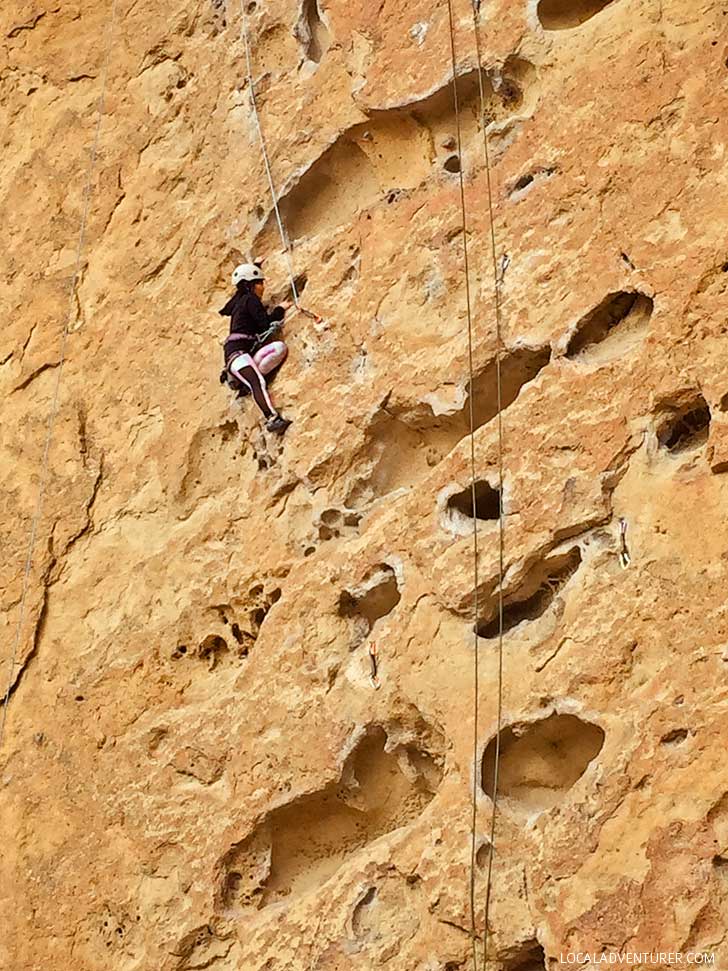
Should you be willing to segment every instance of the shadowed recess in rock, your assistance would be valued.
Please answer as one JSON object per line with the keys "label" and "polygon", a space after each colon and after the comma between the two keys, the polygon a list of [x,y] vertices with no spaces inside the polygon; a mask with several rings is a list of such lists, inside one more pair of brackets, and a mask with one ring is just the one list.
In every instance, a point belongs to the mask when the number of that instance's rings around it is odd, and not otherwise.
{"label": "shadowed recess in rock", "polygon": [[258,909],[283,898],[301,895],[323,884],[351,854],[376,839],[410,823],[419,816],[434,796],[442,778],[441,755],[412,744],[398,745],[387,751],[388,735],[380,726],[367,731],[345,763],[340,781],[330,784],[319,792],[304,796],[271,812],[246,839],[232,847],[218,865],[218,902],[226,910],[237,910],[251,906]]}
{"label": "shadowed recess in rock", "polygon": [[688,730],[683,728],[678,729],[674,729],[664,734],[660,739],[660,743],[664,745],[676,745],[680,744],[686,740],[688,736]]}
{"label": "shadowed recess in rock", "polygon": [[[533,381],[550,360],[551,352],[549,346],[540,348],[519,347],[502,353],[500,365],[501,377],[501,408],[505,409],[514,402],[525,385]],[[493,361],[474,378],[472,386],[468,386],[468,394],[473,396],[474,425],[476,430],[493,419],[498,413],[497,378],[497,362]],[[464,435],[469,433],[469,396],[462,411]]]}
{"label": "shadowed recess in rock", "polygon": [[[342,132],[334,143],[318,157],[281,199],[281,211],[292,240],[309,237],[349,222],[358,211],[367,210],[379,202],[396,202],[399,190],[414,190],[431,176],[444,170],[449,173],[459,172],[460,160],[451,148],[455,125],[451,87],[447,85],[425,98],[401,107],[372,111],[367,121]],[[497,120],[515,114],[523,103],[523,86],[529,83],[534,72],[531,63],[511,57],[503,67],[504,76],[496,88],[486,72],[482,74],[489,120]],[[458,79],[463,139],[467,143],[479,135],[479,88],[477,71],[471,71]],[[264,231],[274,231],[270,217]],[[316,6],[315,0],[307,0],[307,8]],[[307,26],[300,35],[311,32]]]}
{"label": "shadowed recess in rock", "polygon": [[[460,519],[497,520],[500,515],[500,492],[486,481],[477,480],[474,489],[470,486],[450,497],[447,504],[448,511],[453,518]],[[475,494],[473,504],[473,490]]]}
{"label": "shadowed recess in rock", "polygon": [[[516,593],[505,599],[503,614],[503,630],[505,634],[525,621],[533,621],[544,615],[559,594],[576,572],[581,563],[581,550],[576,547],[565,554],[549,558],[541,563],[531,571]],[[493,596],[488,615],[478,623],[477,635],[484,638],[498,637],[500,625],[497,601]]]}
{"label": "shadowed recess in rock", "polygon": [[[182,620],[176,646],[171,656],[174,661],[198,659],[206,663],[210,672],[222,663],[245,659],[256,641],[264,621],[273,605],[281,598],[282,592],[280,587],[259,583],[251,587],[248,593],[236,598],[234,604],[220,604],[212,606],[197,616],[197,612],[188,612],[187,618]],[[206,628],[206,633],[195,633]]]}
{"label": "shadowed recess in rock", "polygon": [[616,0],[540,0],[537,8],[538,16],[542,26],[547,30],[559,30],[577,27],[589,20]]}
{"label": "shadowed recess in rock", "polygon": [[318,519],[317,540],[322,542],[356,534],[363,515],[350,509],[332,507],[322,511]]}
{"label": "shadowed recess in rock", "polygon": [[369,635],[377,621],[391,613],[402,599],[394,570],[389,566],[384,564],[375,568],[367,577],[361,585],[351,590],[344,590],[339,599],[339,614],[352,621],[354,630],[351,648],[355,648]]}
{"label": "shadowed recess in rock", "polygon": [[187,933],[177,944],[173,953],[177,960],[175,964],[175,971],[191,971],[211,967],[217,965],[219,961],[227,957],[235,944],[227,938],[221,938],[217,936],[214,927],[204,924]]}
{"label": "shadowed recess in rock", "polygon": [[[360,486],[358,500],[348,499],[352,505],[361,507],[400,488],[410,488],[448,455],[470,433],[470,393],[473,397],[474,431],[483,426],[497,416],[498,404],[495,360],[491,361],[474,379],[472,386],[468,385],[466,403],[455,413],[436,417],[428,406],[426,414],[421,408],[408,414],[396,415],[383,409],[376,415],[367,431],[365,443],[361,451],[361,459],[368,459],[372,464],[366,483]],[[549,347],[535,349],[522,347],[506,352],[501,359],[501,401],[503,410],[514,402],[524,387],[535,378],[550,359]]]}
{"label": "shadowed recess in rock", "polygon": [[[518,809],[528,813],[546,810],[556,805],[582,776],[603,747],[605,737],[603,729],[572,714],[554,714],[535,722],[514,724],[501,732],[498,790],[499,794],[511,809]],[[492,739],[483,755],[481,781],[484,792],[492,799],[496,740]]]}
{"label": "shadowed recess in rock", "polygon": [[544,949],[535,939],[531,939],[509,949],[498,955],[501,962],[501,971],[545,971],[546,963]]}
{"label": "shadowed recess in rock", "polygon": [[547,180],[553,176],[556,172],[555,167],[538,167],[522,175],[514,182],[509,190],[509,196],[513,198],[518,198],[521,194],[525,194],[526,190],[538,182]]}
{"label": "shadowed recess in rock", "polygon": [[654,307],[652,299],[640,293],[624,291],[610,294],[580,320],[569,342],[566,352],[568,357],[594,361],[605,360],[631,350],[645,335]]}
{"label": "shadowed recess in rock", "polygon": [[295,30],[296,36],[303,48],[304,57],[316,64],[320,63],[323,56],[329,48],[331,43],[330,33],[321,16],[318,0],[303,0],[301,15]]}
{"label": "shadowed recess in rock", "polygon": [[657,427],[657,438],[661,447],[672,453],[679,453],[700,447],[706,443],[708,439],[711,417],[710,408],[702,395],[697,393],[680,404],[667,408]]}

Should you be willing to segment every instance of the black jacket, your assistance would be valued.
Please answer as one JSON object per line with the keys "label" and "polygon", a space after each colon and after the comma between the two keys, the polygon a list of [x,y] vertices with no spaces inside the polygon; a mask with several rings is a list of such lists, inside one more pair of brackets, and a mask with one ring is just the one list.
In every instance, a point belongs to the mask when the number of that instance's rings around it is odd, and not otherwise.
{"label": "black jacket", "polygon": [[226,362],[232,354],[238,351],[251,352],[260,336],[266,332],[274,322],[283,321],[285,314],[284,309],[279,306],[268,312],[259,298],[254,293],[238,291],[219,312],[222,316],[231,317],[230,333],[245,335],[244,337],[227,340],[225,344],[225,356]]}

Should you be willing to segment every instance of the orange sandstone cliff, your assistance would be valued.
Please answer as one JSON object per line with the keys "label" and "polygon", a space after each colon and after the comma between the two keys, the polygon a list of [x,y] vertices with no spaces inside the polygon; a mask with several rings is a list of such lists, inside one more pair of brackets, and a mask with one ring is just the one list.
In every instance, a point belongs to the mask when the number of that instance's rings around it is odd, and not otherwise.
{"label": "orange sandstone cliff", "polygon": [[[470,968],[471,793],[476,782],[476,927],[483,937],[498,691],[498,503],[504,508],[503,721],[488,952],[494,971],[557,971],[576,953],[706,951],[728,965],[728,620],[725,583],[728,558],[728,6],[718,0],[489,0],[481,5],[481,40],[502,316],[503,488],[499,497],[495,322],[488,212],[471,2],[453,0],[463,151],[457,152],[447,3],[442,0],[254,0],[246,3],[260,111],[302,298],[324,321],[291,315],[285,330],[291,353],[272,390],[293,425],[282,441],[265,433],[250,401],[238,403],[217,382],[231,268],[251,255],[264,257],[271,298],[286,296],[287,276],[250,104],[239,5],[209,2],[6,0],[0,11],[2,281],[0,475],[0,674],[11,692],[0,759],[0,967],[9,971],[449,971]],[[474,375],[469,381],[460,173],[467,204]],[[37,496],[45,480],[15,664],[11,664]],[[58,408],[44,481],[43,444],[62,365]],[[473,757],[474,650],[480,665],[477,759]],[[90,171],[89,205],[77,287],[72,281]],[[476,509],[470,495],[470,406],[475,420]],[[478,612],[474,616],[472,539],[478,525]],[[378,646],[380,690],[370,685],[370,645]],[[90,166],[105,72],[106,85],[94,164]]]}

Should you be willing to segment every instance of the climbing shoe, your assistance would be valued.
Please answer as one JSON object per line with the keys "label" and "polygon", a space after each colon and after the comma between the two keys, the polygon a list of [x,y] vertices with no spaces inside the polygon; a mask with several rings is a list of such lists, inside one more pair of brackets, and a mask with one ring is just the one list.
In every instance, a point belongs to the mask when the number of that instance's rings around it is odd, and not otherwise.
{"label": "climbing shoe", "polygon": [[266,426],[269,431],[282,435],[292,423],[291,420],[283,418],[281,415],[277,415],[268,421]]}

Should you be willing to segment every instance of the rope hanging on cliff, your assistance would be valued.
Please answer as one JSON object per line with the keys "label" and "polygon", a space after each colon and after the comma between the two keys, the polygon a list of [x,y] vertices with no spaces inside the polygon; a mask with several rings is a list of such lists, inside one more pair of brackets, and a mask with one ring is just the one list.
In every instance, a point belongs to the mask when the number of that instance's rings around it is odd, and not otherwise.
{"label": "rope hanging on cliff", "polygon": [[494,219],[494,208],[490,151],[487,127],[487,117],[483,79],[482,56],[480,37],[480,0],[473,0],[472,11],[478,73],[480,116],[484,157],[489,218],[496,334],[497,431],[498,445],[498,480],[499,496],[498,541],[499,580],[498,589],[498,650],[497,705],[495,746],[492,791],[492,806],[484,915],[484,942],[483,969],[487,971],[488,961],[488,933],[495,849],[495,832],[498,808],[498,791],[503,705],[503,636],[504,632],[503,615],[503,582],[505,566],[505,530],[503,500],[504,490],[504,429],[502,411],[502,381],[501,364],[503,347],[500,287]]}
{"label": "rope hanging on cliff", "polygon": [[[490,157],[486,124],[485,95],[482,76],[479,30],[479,2],[473,0],[473,19],[477,51],[481,122],[487,183],[487,193],[490,222],[490,234],[494,279],[494,298],[496,325],[496,365],[498,452],[499,517],[498,649],[497,727],[492,811],[489,844],[489,856],[486,891],[483,968],[487,971],[488,932],[497,810],[497,793],[502,715],[503,663],[503,614],[504,532],[503,492],[504,472],[504,441],[502,411],[502,376],[501,372],[502,338],[501,315]],[[479,735],[479,691],[478,610],[478,540],[476,506],[476,467],[474,441],[475,424],[473,384],[474,380],[472,318],[467,239],[467,205],[465,191],[460,110],[457,88],[457,56],[455,40],[455,27],[452,0],[448,0],[448,11],[458,154],[461,161],[459,174],[468,326],[471,498],[473,514],[474,653],[474,688],[473,763],[470,892],[472,954],[474,971],[478,970],[475,882],[477,846],[477,815]]]}
{"label": "rope hanging on cliff", "polygon": [[252,113],[260,142],[263,161],[273,205],[277,225],[288,268],[292,297],[297,310],[317,322],[322,321],[320,316],[302,307],[296,282],[291,247],[283,222],[266,142],[259,113],[253,71],[252,51],[248,21],[244,0],[240,0],[240,6],[242,30],[245,51],[247,74],[247,81]]}
{"label": "rope hanging on cliff", "polygon": [[469,269],[467,209],[462,148],[462,131],[457,81],[457,59],[453,7],[452,0],[448,0],[451,60],[453,79],[453,95],[458,155],[460,160],[459,179],[467,318],[469,380],[469,405],[471,488],[471,499],[473,515],[473,631],[474,685],[472,811],[471,828],[471,853],[469,891],[472,954],[474,971],[478,968],[475,892],[478,771],[476,770],[479,745],[479,650],[477,629],[479,609],[478,598],[479,575],[478,564],[479,550],[476,508],[476,465],[474,440],[475,428],[474,397],[473,319]]}
{"label": "rope hanging on cliff", "polygon": [[105,112],[105,99],[113,36],[116,22],[117,0],[112,0],[103,59],[101,87],[96,106],[96,127],[87,169],[74,270],[69,289],[68,309],[62,334],[55,386],[47,424],[47,429],[41,465],[40,485],[32,520],[25,562],[18,620],[12,645],[7,685],[3,700],[3,711],[0,723],[0,749],[3,742],[10,696],[13,688],[13,678],[25,617],[26,603],[30,585],[30,578],[39,524],[49,477],[49,459],[59,402],[61,383],[66,355],[67,340],[74,314],[77,287],[79,282],[92,194],[93,179],[97,163],[102,123]]}

